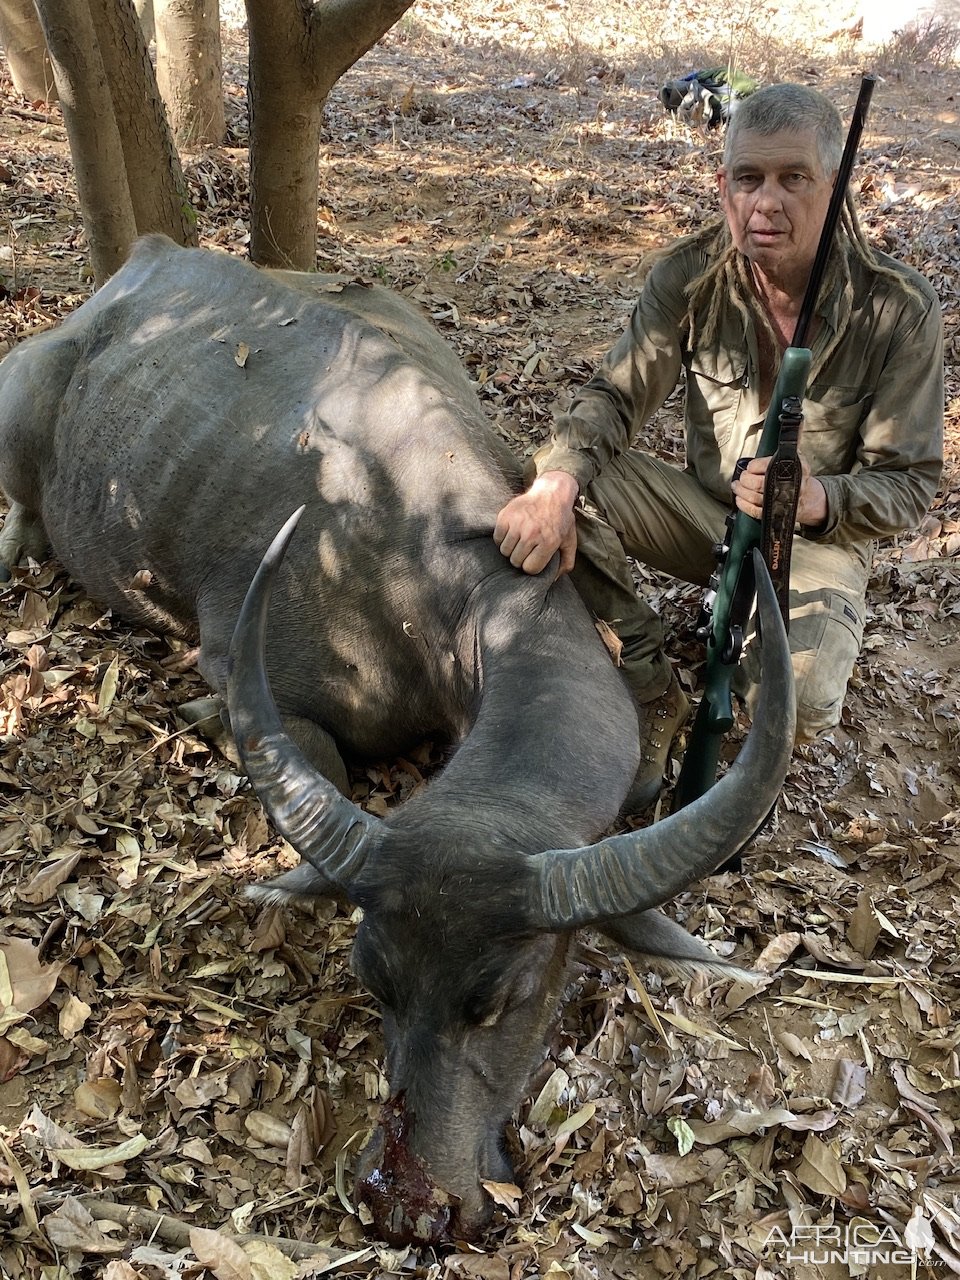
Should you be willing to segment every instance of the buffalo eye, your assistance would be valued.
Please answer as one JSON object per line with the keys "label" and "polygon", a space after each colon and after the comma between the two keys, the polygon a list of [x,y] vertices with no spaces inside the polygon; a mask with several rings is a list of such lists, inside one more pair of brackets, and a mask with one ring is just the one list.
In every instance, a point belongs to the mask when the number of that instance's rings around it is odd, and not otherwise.
{"label": "buffalo eye", "polygon": [[495,986],[476,991],[465,1001],[464,1014],[467,1024],[485,1029],[495,1026],[506,1016],[526,1003],[537,989],[536,978],[532,973],[522,970],[518,974],[510,975],[507,981]]}
{"label": "buffalo eye", "polygon": [[495,1025],[503,1014],[506,1002],[504,993],[488,989],[476,992],[468,996],[464,1004],[464,1019],[467,1024],[473,1027],[489,1027]]}

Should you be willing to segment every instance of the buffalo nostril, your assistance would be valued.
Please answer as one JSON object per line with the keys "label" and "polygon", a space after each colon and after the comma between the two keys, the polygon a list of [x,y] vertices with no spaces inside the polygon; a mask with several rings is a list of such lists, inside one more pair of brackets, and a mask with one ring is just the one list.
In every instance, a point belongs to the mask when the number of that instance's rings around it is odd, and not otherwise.
{"label": "buffalo nostril", "polygon": [[494,1199],[485,1191],[479,1188],[477,1196],[464,1201],[453,1211],[450,1235],[456,1239],[471,1241],[477,1238],[491,1222],[494,1210]]}
{"label": "buffalo nostril", "polygon": [[438,1244],[448,1232],[455,1200],[429,1176],[421,1158],[413,1152],[409,1140],[410,1117],[405,1113],[403,1099],[402,1094],[383,1107],[380,1123],[373,1137],[361,1156],[362,1173],[355,1186],[355,1200],[369,1211],[371,1224],[379,1236],[396,1247],[417,1243]]}
{"label": "buffalo nostril", "polygon": [[440,1243],[447,1234],[452,1214],[452,1200],[447,1194],[419,1175],[421,1171],[417,1169],[411,1179],[408,1170],[374,1169],[358,1183],[355,1195],[358,1206],[363,1206],[369,1211],[370,1222],[379,1237],[395,1247],[408,1246],[417,1243],[432,1245]]}

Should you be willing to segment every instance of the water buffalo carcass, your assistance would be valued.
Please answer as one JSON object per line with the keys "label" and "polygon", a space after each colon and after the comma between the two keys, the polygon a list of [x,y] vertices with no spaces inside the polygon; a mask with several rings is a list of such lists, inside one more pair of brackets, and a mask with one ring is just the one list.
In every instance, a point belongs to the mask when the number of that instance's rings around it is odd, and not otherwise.
{"label": "water buffalo carcass", "polygon": [[[651,828],[597,841],[619,813],[639,760],[637,711],[569,579],[521,574],[500,554],[491,537],[497,511],[520,486],[520,465],[492,431],[458,361],[415,308],[384,290],[312,276],[268,275],[222,253],[181,249],[161,237],[147,237],[108,284],[56,330],[27,340],[0,364],[0,482],[12,505],[0,538],[3,563],[52,550],[94,598],[130,619],[200,640],[200,669],[214,691],[228,698],[231,726],[252,781],[275,826],[301,852],[301,866],[267,885],[268,894],[341,895],[364,909],[352,956],[357,975],[382,1006],[391,1100],[361,1162],[357,1189],[382,1237],[396,1243],[476,1234],[490,1213],[483,1182],[512,1179],[503,1134],[539,1057],[565,983],[567,946],[576,927],[594,925],[625,946],[693,962],[717,957],[654,908],[724,862],[750,838],[776,800],[792,743],[792,679],[783,633],[768,593],[761,593],[766,668],[759,714],[737,763],[707,796]],[[405,805],[378,821],[347,799],[344,756],[381,758],[439,731],[459,745],[444,769]],[[305,508],[294,537],[289,526],[258,570],[264,549],[294,507]]]}

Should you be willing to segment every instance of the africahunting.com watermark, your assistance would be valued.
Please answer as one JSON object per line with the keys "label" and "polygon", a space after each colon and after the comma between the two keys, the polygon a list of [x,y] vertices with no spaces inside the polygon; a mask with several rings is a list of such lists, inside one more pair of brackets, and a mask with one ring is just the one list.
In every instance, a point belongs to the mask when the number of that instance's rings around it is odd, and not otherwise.
{"label": "africahunting.com watermark", "polygon": [[765,1254],[780,1263],[813,1265],[840,1264],[859,1268],[883,1265],[913,1266],[917,1261],[931,1267],[939,1264],[930,1254],[935,1242],[932,1226],[925,1217],[915,1214],[901,1232],[893,1227],[866,1222],[827,1226],[795,1225],[788,1234],[776,1226],[770,1231],[764,1243]]}

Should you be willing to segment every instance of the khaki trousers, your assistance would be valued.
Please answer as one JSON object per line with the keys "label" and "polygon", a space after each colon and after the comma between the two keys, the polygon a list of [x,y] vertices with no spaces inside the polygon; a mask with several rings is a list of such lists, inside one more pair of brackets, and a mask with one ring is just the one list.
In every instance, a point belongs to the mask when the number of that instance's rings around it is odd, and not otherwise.
{"label": "khaki trousers", "polygon": [[[636,593],[625,554],[668,575],[706,586],[715,565],[713,546],[723,538],[727,508],[704,491],[692,474],[635,451],[619,455],[589,487],[585,495],[587,510],[578,513],[578,558],[572,577],[581,595],[594,614],[611,625],[621,639],[623,670],[638,702],[646,702],[665,691],[670,670],[662,653],[663,634],[658,616]],[[795,538],[791,570],[789,642],[795,671],[799,741],[807,741],[838,724],[847,683],[862,642],[868,567],[846,548]],[[733,687],[753,713],[759,686],[760,645],[752,631]]]}

